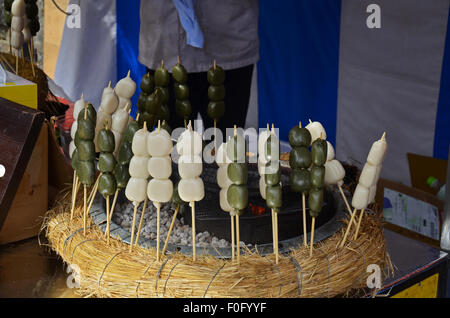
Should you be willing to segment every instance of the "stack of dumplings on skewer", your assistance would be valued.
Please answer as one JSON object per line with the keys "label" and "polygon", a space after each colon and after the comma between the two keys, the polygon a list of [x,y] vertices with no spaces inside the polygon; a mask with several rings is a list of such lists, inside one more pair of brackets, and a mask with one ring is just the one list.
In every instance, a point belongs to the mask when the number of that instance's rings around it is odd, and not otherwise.
{"label": "stack of dumplings on skewer", "polygon": [[114,90],[118,97],[118,107],[112,115],[112,120],[111,129],[114,134],[116,143],[114,153],[117,157],[118,150],[122,139],[122,135],[124,132],[130,119],[129,115],[131,110],[131,99],[134,94],[136,90],[136,83],[131,79],[129,70],[127,77],[120,80],[116,85]]}
{"label": "stack of dumplings on skewer", "polygon": [[[97,117],[96,129],[95,134],[96,132],[96,139],[100,130],[103,129],[106,121],[110,127],[112,123],[112,116],[117,109],[119,105],[119,99],[115,92],[111,87],[111,81],[108,85],[103,91],[100,107],[99,106]],[[95,141],[96,151],[99,152],[97,142],[97,138]]]}
{"label": "stack of dumplings on skewer", "polygon": [[[112,203],[111,210],[109,217],[109,221],[111,220],[115,207],[117,200],[118,194],[121,189],[125,189],[130,178],[129,169],[129,165],[131,160],[133,156],[132,147],[132,143],[134,135],[140,128],[139,123],[138,125],[137,121],[132,120],[128,125],[124,133],[123,138],[117,157],[117,163],[114,169],[114,175],[116,179],[117,185],[117,189]],[[138,233],[139,236],[139,230]]]}
{"label": "stack of dumplings on skewer", "polygon": [[179,137],[176,147],[178,154],[180,155],[178,163],[178,171],[181,178],[178,184],[178,192],[182,201],[188,202],[191,207],[192,221],[192,238],[193,260],[196,261],[196,245],[195,240],[196,236],[195,225],[195,202],[203,199],[205,194],[203,181],[200,177],[202,170],[202,160],[201,156],[202,152],[202,136],[197,132],[192,130],[191,123],[189,123],[187,128]]}
{"label": "stack of dumplings on skewer", "polygon": [[147,189],[149,173],[147,168],[149,156],[147,148],[147,141],[149,133],[145,121],[144,126],[134,134],[132,142],[132,148],[133,156],[130,161],[129,168],[130,179],[129,180],[125,190],[125,194],[128,200],[133,203],[134,207],[132,227],[130,246],[129,249],[132,250],[136,221],[137,206],[147,198]]}
{"label": "stack of dumplings on skewer", "polygon": [[[327,145],[326,140],[322,139],[323,135],[322,132],[318,138],[313,141],[311,145],[311,157],[313,165],[311,167],[310,172],[311,188],[309,192],[308,200],[310,216],[312,217],[311,233],[310,248],[310,258],[312,255],[314,242],[315,220],[319,215],[322,209],[324,195],[323,190],[324,185],[325,169],[324,165],[326,161],[327,157]],[[313,133],[310,135],[315,136]]]}
{"label": "stack of dumplings on skewer", "polygon": [[231,236],[232,256],[233,260],[235,256],[235,247],[234,218],[235,214],[233,210],[228,201],[227,193],[230,185],[232,185],[232,182],[228,176],[228,165],[232,162],[227,156],[226,151],[227,143],[222,143],[218,148],[216,155],[216,162],[219,167],[217,171],[217,182],[220,188],[219,199],[220,206],[222,210],[230,214],[231,228]]}
{"label": "stack of dumplings on skewer", "polygon": [[[75,144],[77,148],[78,161],[77,174],[78,178],[84,187],[83,224],[83,229],[84,235],[86,234],[87,218],[87,213],[89,209],[87,206],[87,187],[93,185],[95,180],[95,149],[94,142],[95,132],[96,114],[95,110],[91,104],[86,104],[84,110],[79,112],[77,120],[78,125],[75,138]],[[94,194],[96,191],[95,186],[93,192]]]}
{"label": "stack of dumplings on skewer", "polygon": [[78,191],[78,186],[79,186],[77,174],[76,173],[78,161],[78,152],[76,149],[75,140],[76,134],[78,127],[77,119],[80,112],[88,105],[84,99],[84,95],[82,93],[80,100],[78,100],[74,103],[73,116],[73,122],[71,128],[71,137],[72,139],[69,145],[69,154],[72,161],[71,163],[74,171],[73,178],[72,195],[71,218],[72,221],[73,217],[75,207],[76,195]]}
{"label": "stack of dumplings on skewer", "polygon": [[357,210],[361,210],[355,233],[353,239],[357,239],[364,212],[368,205],[374,201],[376,193],[376,186],[379,179],[382,167],[382,164],[386,155],[387,149],[387,144],[384,133],[380,140],[374,142],[368,154],[366,163],[364,166],[359,178],[358,184],[353,195],[352,201],[351,203],[354,209],[349,223],[346,230],[344,237],[340,246],[343,247],[345,243],[354,219],[356,216]]}
{"label": "stack of dumplings on skewer", "polygon": [[98,189],[101,195],[105,198],[106,202],[107,228],[106,229],[105,234],[107,238],[107,242],[109,243],[110,221],[111,220],[110,213],[111,213],[110,206],[110,197],[116,193],[117,186],[116,179],[113,173],[116,163],[113,153],[115,146],[115,142],[114,135],[109,128],[107,122],[105,124],[105,128],[100,131],[97,137],[97,141],[100,152],[98,167],[101,174],[99,178]]}
{"label": "stack of dumplings on skewer", "polygon": [[282,206],[282,194],[281,173],[279,157],[280,153],[280,144],[279,140],[276,136],[274,127],[272,124],[272,130],[270,136],[267,138],[265,146],[264,159],[266,163],[264,173],[266,188],[265,193],[267,206],[271,209],[272,213],[273,246],[274,252],[276,259],[276,264],[278,264],[279,257],[278,248],[278,213]]}
{"label": "stack of dumplings on skewer", "polygon": [[189,100],[189,87],[187,86],[188,74],[184,66],[180,63],[180,59],[178,57],[178,62],[172,69],[172,76],[174,80],[174,90],[176,99],[175,104],[176,114],[184,119],[184,123],[185,129],[187,126],[187,120],[189,120],[192,111],[192,107]]}
{"label": "stack of dumplings on skewer", "polygon": [[239,216],[242,215],[248,204],[247,172],[246,159],[246,145],[244,137],[240,134],[238,134],[236,126],[234,126],[234,137],[227,142],[226,148],[227,156],[232,162],[228,164],[227,173],[228,177],[232,183],[229,187],[227,193],[227,200],[233,211],[236,215],[236,233],[237,255],[237,262],[240,263],[240,241]]}
{"label": "stack of dumplings on skewer", "polygon": [[21,51],[23,52],[24,39],[24,35],[23,31],[25,26],[25,17],[26,12],[25,9],[26,5],[24,0],[14,0],[11,7],[11,13],[12,17],[11,24],[11,43],[12,47],[16,49],[16,74],[18,74],[18,68],[19,52]]}
{"label": "stack of dumplings on skewer", "polygon": [[325,181],[324,179],[326,185],[336,185],[338,188],[344,201],[348,211],[351,216],[352,212],[346,196],[343,191],[342,187],[343,183],[343,180],[345,176],[345,170],[342,165],[339,161],[335,159],[335,152],[333,147],[331,143],[327,141],[327,161],[325,164]]}
{"label": "stack of dumplings on skewer", "polygon": [[170,155],[172,151],[173,146],[171,138],[167,131],[161,128],[159,121],[157,129],[148,135],[147,148],[150,158],[148,161],[148,171],[152,179],[149,181],[147,191],[148,199],[153,202],[153,203],[157,209],[157,251],[156,258],[159,262],[160,252],[160,213],[161,203],[165,203],[171,200],[173,193],[173,185],[171,180],[169,179],[172,173],[172,163]]}
{"label": "stack of dumplings on skewer", "polygon": [[306,206],[306,196],[309,192],[311,187],[309,166],[310,168],[312,160],[311,158],[311,154],[308,148],[311,143],[311,135],[308,129],[301,127],[301,122],[299,125],[292,128],[289,133],[289,142],[292,148],[289,158],[289,163],[291,168],[290,181],[290,187],[293,192],[302,193],[302,204],[303,228],[304,246],[308,246],[307,239],[307,229]]}
{"label": "stack of dumplings on skewer", "polygon": [[155,91],[158,96],[160,101],[159,108],[156,114],[156,120],[163,120],[168,121],[170,118],[170,111],[168,106],[169,96],[169,91],[168,87],[170,80],[170,74],[166,68],[165,70],[164,63],[162,60],[160,68],[156,69],[154,75]]}

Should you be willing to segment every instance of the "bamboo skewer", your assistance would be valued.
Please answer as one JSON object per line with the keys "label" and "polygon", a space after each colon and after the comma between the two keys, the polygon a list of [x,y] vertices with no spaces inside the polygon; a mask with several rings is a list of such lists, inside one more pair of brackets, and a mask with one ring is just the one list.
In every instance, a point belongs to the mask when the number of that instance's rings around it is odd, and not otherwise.
{"label": "bamboo skewer", "polygon": [[112,217],[115,207],[117,200],[118,195],[120,191],[118,188],[115,193],[111,207],[111,212],[109,218],[111,221]]}
{"label": "bamboo skewer", "polygon": [[34,63],[32,59],[32,57],[31,44],[29,44],[31,43],[27,44],[30,57],[30,61],[32,68],[33,77],[36,77],[34,65]]}
{"label": "bamboo skewer", "polygon": [[159,261],[160,257],[160,211],[161,205],[158,201],[158,203],[156,203],[157,209],[157,251],[156,260]]}
{"label": "bamboo skewer", "polygon": [[314,241],[314,237],[315,223],[315,217],[312,218],[311,232],[310,249],[310,257],[312,257]]}
{"label": "bamboo skewer", "polygon": [[22,45],[21,51],[22,63],[25,63],[25,59],[23,47]]}
{"label": "bamboo skewer", "polygon": [[75,169],[73,175],[72,192],[71,210],[71,215],[70,220],[74,219],[73,218],[74,208],[76,198],[76,194],[77,178],[76,172]]}
{"label": "bamboo skewer", "polygon": [[360,227],[364,214],[365,209],[363,209],[360,211],[360,215],[357,226],[356,231],[353,238],[355,240],[357,239]]}
{"label": "bamboo skewer", "polygon": [[106,230],[105,232],[107,240],[107,244],[109,244],[110,240],[110,212],[111,214],[110,207],[110,196],[108,195],[106,199],[106,206],[107,224]]}
{"label": "bamboo skewer", "polygon": [[10,27],[8,31],[9,35],[9,52],[12,56],[12,49],[11,38],[12,32]]}
{"label": "bamboo skewer", "polygon": [[138,245],[140,234],[142,227],[145,213],[147,202],[147,196],[144,201],[143,208],[142,208],[140,220],[137,233],[136,235],[136,239],[134,244],[137,245]]}
{"label": "bamboo skewer", "polygon": [[[344,201],[348,211],[350,215],[351,216],[353,212],[352,211],[347,199],[345,195],[341,186],[339,184],[338,186],[339,190]],[[353,220],[356,226],[356,221],[354,218]]]}
{"label": "bamboo skewer", "polygon": [[230,219],[231,225],[231,237],[232,255],[232,260],[236,259],[235,258],[235,237],[234,220],[234,216],[235,215],[231,214],[230,215],[231,221]]}
{"label": "bamboo skewer", "polygon": [[8,66],[11,71],[12,72],[16,71],[14,69],[8,61],[4,56],[0,54],[0,57],[3,62]]}
{"label": "bamboo skewer", "polygon": [[73,197],[71,209],[71,220],[73,219],[75,208],[77,196],[78,191],[81,184],[77,176],[76,178],[75,189],[73,191]]}
{"label": "bamboo skewer", "polygon": [[168,232],[161,255],[164,255],[167,247],[168,245],[169,239],[174,226],[175,222],[180,206],[181,205],[178,205],[175,210],[174,214],[172,218],[171,224],[169,228]]}
{"label": "bamboo skewer", "polygon": [[237,244],[236,248],[237,260],[238,266],[240,263],[240,229],[239,220],[239,216],[240,215],[236,214],[236,246]]}
{"label": "bamboo skewer", "polygon": [[351,218],[346,230],[344,237],[341,244],[340,245],[341,249],[343,247],[345,243],[350,230],[352,224],[356,214],[357,210],[356,208],[355,208],[351,216]]}
{"label": "bamboo skewer", "polygon": [[217,122],[215,118],[214,120],[214,153],[217,154],[217,139],[216,141],[217,136],[216,132],[217,126]]}
{"label": "bamboo skewer", "polygon": [[19,75],[19,51],[20,50],[16,49],[16,71],[15,69],[16,75]]}
{"label": "bamboo skewer", "polygon": [[191,201],[190,204],[191,208],[192,224],[192,243],[193,261],[197,260],[196,259],[196,244],[195,246],[196,238],[195,219],[195,201]]}
{"label": "bamboo skewer", "polygon": [[85,236],[86,234],[87,216],[87,188],[85,184],[84,187],[84,195],[83,212],[83,232]]}
{"label": "bamboo skewer", "polygon": [[[101,172],[97,177],[97,178],[90,193],[88,197],[88,202],[90,202],[94,200],[98,187],[99,180],[102,174]],[[91,206],[91,203],[90,204]]]}
{"label": "bamboo skewer", "polygon": [[306,205],[306,197],[304,193],[302,193],[302,204],[303,222],[303,228],[304,242],[304,246],[306,247],[308,246],[307,237],[307,228]]}
{"label": "bamboo skewer", "polygon": [[133,242],[135,230],[136,216],[138,204],[138,202],[133,202],[134,206],[133,219],[132,223],[131,236],[129,250],[131,252],[133,248]]}
{"label": "bamboo skewer", "polygon": [[279,258],[279,252],[278,235],[278,219],[277,212],[273,212],[274,226],[274,234],[275,240],[274,244],[275,248],[274,251],[276,259],[276,263],[278,266]]}

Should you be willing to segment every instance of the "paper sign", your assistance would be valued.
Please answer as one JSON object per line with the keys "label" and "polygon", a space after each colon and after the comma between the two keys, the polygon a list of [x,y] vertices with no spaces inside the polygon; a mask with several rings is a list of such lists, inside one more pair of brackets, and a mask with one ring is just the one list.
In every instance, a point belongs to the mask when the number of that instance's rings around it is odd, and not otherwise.
{"label": "paper sign", "polygon": [[384,188],[384,194],[383,211],[384,219],[388,222],[405,228],[433,239],[439,240],[439,213],[437,207],[428,203],[417,199],[397,191],[392,190],[388,188]]}

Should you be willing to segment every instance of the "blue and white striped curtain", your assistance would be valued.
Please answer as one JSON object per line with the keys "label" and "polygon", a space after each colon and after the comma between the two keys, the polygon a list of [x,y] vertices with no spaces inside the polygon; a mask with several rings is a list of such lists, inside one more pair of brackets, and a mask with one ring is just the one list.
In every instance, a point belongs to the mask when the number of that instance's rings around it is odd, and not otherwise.
{"label": "blue and white striped curtain", "polygon": [[[281,1],[260,1],[260,60],[258,64],[258,87],[259,125],[264,128],[268,121],[280,128],[281,138],[286,140],[289,129],[300,121],[307,125],[308,119],[321,121],[327,130],[328,139],[335,145],[337,158],[346,161],[363,163],[373,141],[386,131],[389,144],[388,156],[383,169],[383,177],[409,184],[410,180],[406,153],[410,152],[447,159],[450,139],[450,32],[448,32],[449,0],[358,0],[285,0]],[[82,29],[65,29],[54,79],[72,99],[76,100],[82,92],[98,107],[102,89],[111,79],[113,84],[130,70],[133,78],[137,81],[144,75],[145,67],[137,62],[139,31],[139,1],[115,0],[91,1],[81,0]],[[369,29],[366,24],[368,4],[378,4],[381,10],[381,29]],[[135,105],[139,90],[134,97]]]}

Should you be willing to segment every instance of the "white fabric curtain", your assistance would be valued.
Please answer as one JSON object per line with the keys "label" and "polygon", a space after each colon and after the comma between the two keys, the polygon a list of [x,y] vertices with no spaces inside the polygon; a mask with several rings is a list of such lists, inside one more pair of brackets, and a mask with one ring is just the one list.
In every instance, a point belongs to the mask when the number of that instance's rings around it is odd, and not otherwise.
{"label": "white fabric curtain", "polygon": [[92,103],[97,108],[99,107],[102,91],[110,80],[114,86],[117,78],[116,71],[116,1],[96,1],[82,0],[75,1],[71,0],[69,4],[79,4],[80,8],[80,28],[69,28],[66,23],[60,48],[56,67],[54,80],[57,85],[61,86],[72,101],[78,100],[83,92],[86,100]]}

